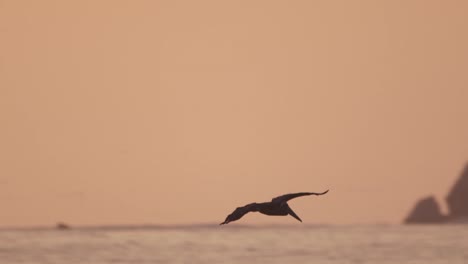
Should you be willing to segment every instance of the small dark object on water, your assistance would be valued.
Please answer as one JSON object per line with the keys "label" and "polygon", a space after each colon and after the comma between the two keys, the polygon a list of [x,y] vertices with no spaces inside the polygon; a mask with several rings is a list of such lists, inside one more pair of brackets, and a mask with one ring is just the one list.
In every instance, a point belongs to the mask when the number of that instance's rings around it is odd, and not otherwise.
{"label": "small dark object on water", "polygon": [[63,230],[67,230],[71,228],[70,226],[65,223],[61,222],[60,222],[56,224],[56,229]]}

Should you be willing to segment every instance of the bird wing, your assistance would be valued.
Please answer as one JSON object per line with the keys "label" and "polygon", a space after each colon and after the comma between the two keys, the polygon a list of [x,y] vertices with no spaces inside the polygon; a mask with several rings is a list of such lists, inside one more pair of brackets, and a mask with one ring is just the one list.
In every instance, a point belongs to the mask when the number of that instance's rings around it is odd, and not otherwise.
{"label": "bird wing", "polygon": [[255,210],[256,206],[256,203],[252,203],[241,207],[237,207],[231,214],[227,216],[224,222],[219,225],[221,225],[226,224],[230,222],[238,220],[244,216],[246,214],[252,211],[257,211]]}
{"label": "bird wing", "polygon": [[314,195],[321,195],[326,194],[329,190],[326,191],[321,193],[308,192],[304,192],[287,194],[273,198],[272,201],[274,203],[281,203],[286,202],[292,199],[303,196]]}

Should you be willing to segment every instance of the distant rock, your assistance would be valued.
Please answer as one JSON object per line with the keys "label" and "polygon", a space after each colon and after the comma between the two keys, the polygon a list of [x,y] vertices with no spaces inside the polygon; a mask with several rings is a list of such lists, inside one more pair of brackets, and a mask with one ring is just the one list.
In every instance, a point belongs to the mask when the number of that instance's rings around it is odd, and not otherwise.
{"label": "distant rock", "polygon": [[448,205],[449,213],[447,216],[442,214],[435,198],[431,196],[423,199],[417,202],[414,208],[404,222],[409,224],[418,223],[441,223],[445,222],[450,223],[463,223],[468,224],[468,163],[467,163],[461,175],[452,188],[446,199]]}
{"label": "distant rock", "polygon": [[56,229],[63,230],[67,230],[71,228],[68,224],[61,222],[60,222],[56,224]]}
{"label": "distant rock", "polygon": [[468,163],[464,169],[460,177],[457,181],[448,195],[446,199],[448,205],[449,211],[449,215],[451,219],[464,218],[468,218]]}
{"label": "distant rock", "polygon": [[431,196],[421,200],[417,202],[414,208],[409,215],[405,220],[405,223],[439,223],[443,222],[446,218],[442,214],[435,198]]}

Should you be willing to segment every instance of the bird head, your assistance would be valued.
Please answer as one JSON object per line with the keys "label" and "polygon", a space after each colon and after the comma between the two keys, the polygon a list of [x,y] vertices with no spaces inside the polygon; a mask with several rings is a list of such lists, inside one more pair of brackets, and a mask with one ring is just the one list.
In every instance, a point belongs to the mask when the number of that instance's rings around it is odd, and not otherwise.
{"label": "bird head", "polygon": [[228,224],[229,222],[233,221],[232,216],[232,214],[231,214],[227,216],[224,222],[220,223],[220,225]]}

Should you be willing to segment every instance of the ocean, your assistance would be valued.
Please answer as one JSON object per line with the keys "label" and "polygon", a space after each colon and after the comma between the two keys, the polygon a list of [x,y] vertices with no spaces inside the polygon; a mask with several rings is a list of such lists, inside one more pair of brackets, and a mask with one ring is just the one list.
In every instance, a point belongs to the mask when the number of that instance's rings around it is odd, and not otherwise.
{"label": "ocean", "polygon": [[325,226],[312,226],[298,225],[294,227],[274,226],[265,227],[211,226],[207,225],[190,227],[86,228],[66,230],[44,229],[14,230],[0,230],[0,263],[11,264],[21,263],[28,264],[56,263],[61,264],[154,263],[166,264],[185,263],[189,264],[204,263],[238,263],[247,264],[272,263],[362,264],[468,264],[468,225],[421,225]]}

